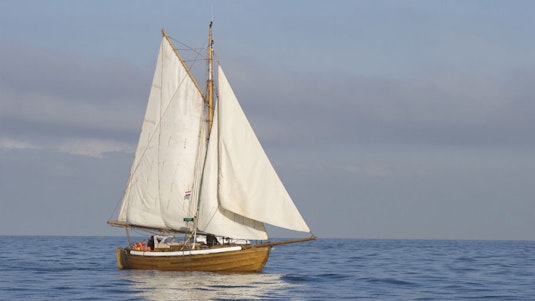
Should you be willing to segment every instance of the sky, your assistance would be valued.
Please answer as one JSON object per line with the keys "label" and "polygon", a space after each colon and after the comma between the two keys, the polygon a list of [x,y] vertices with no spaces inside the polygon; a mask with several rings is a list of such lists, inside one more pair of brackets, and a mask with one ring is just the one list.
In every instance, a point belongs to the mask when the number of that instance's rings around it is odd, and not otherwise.
{"label": "sky", "polygon": [[174,40],[196,48],[205,47],[209,21],[214,20],[214,49],[242,106],[285,186],[315,235],[321,238],[462,239],[535,240],[535,41],[533,37],[535,1],[494,1],[490,0],[444,1],[427,0],[329,1],[242,1],[58,1],[1,0],[0,6],[0,235],[124,235],[124,230],[107,226],[106,221],[115,217],[127,181],[145,109],[163,27]]}

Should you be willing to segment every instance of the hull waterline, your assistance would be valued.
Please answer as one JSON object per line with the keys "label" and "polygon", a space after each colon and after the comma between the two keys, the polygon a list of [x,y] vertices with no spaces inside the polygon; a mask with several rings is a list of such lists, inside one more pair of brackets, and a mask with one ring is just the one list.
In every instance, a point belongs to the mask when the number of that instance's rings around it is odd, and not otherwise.
{"label": "hull waterline", "polygon": [[244,247],[226,248],[229,250],[219,250],[219,252],[190,254],[193,252],[147,252],[133,251],[127,248],[117,248],[117,260],[119,269],[133,269],[150,270],[173,271],[193,271],[216,272],[260,272],[265,265],[269,257],[271,246],[260,246],[258,247]]}

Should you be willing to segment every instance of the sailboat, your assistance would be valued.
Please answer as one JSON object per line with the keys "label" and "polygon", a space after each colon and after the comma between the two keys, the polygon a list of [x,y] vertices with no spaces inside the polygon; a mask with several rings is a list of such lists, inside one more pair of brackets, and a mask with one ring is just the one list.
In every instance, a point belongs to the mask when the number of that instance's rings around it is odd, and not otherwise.
{"label": "sailboat", "polygon": [[[210,22],[207,49],[207,70],[206,91],[202,90],[192,72],[164,29],[148,102],[136,151],[120,209],[115,220],[108,220],[109,225],[125,227],[129,242],[129,246],[116,248],[118,269],[139,269],[185,271],[230,272],[260,272],[266,264],[272,247],[276,245],[308,241],[316,239],[298,210],[270,162],[245,115],[220,65],[215,68],[212,34],[212,23]],[[308,233],[307,237],[269,242],[265,224],[301,232]],[[130,229],[143,229],[153,233],[148,242],[131,242]],[[176,234],[184,235],[182,239],[177,239]]]}

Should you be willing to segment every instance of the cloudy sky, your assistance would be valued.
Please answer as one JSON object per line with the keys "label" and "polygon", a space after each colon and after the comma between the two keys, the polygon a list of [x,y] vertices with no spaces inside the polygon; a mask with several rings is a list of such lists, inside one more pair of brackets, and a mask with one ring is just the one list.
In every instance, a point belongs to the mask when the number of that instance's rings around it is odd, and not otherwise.
{"label": "cloudy sky", "polygon": [[114,217],[125,187],[146,104],[163,26],[174,39],[193,47],[205,47],[208,22],[213,19],[216,52],[237,95],[276,169],[315,235],[322,237],[452,239],[535,239],[535,41],[533,37],[535,1],[417,1],[125,1],[0,1],[0,234],[93,235],[123,235],[123,230],[109,227],[105,221]]}

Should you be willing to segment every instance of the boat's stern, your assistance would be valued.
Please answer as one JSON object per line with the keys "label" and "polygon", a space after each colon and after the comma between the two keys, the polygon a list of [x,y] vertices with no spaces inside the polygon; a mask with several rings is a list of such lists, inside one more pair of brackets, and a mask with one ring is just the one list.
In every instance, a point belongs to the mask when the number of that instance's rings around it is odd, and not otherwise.
{"label": "boat's stern", "polygon": [[118,247],[116,250],[116,254],[117,260],[118,269],[125,269],[125,259],[124,254],[125,250],[122,248]]}

